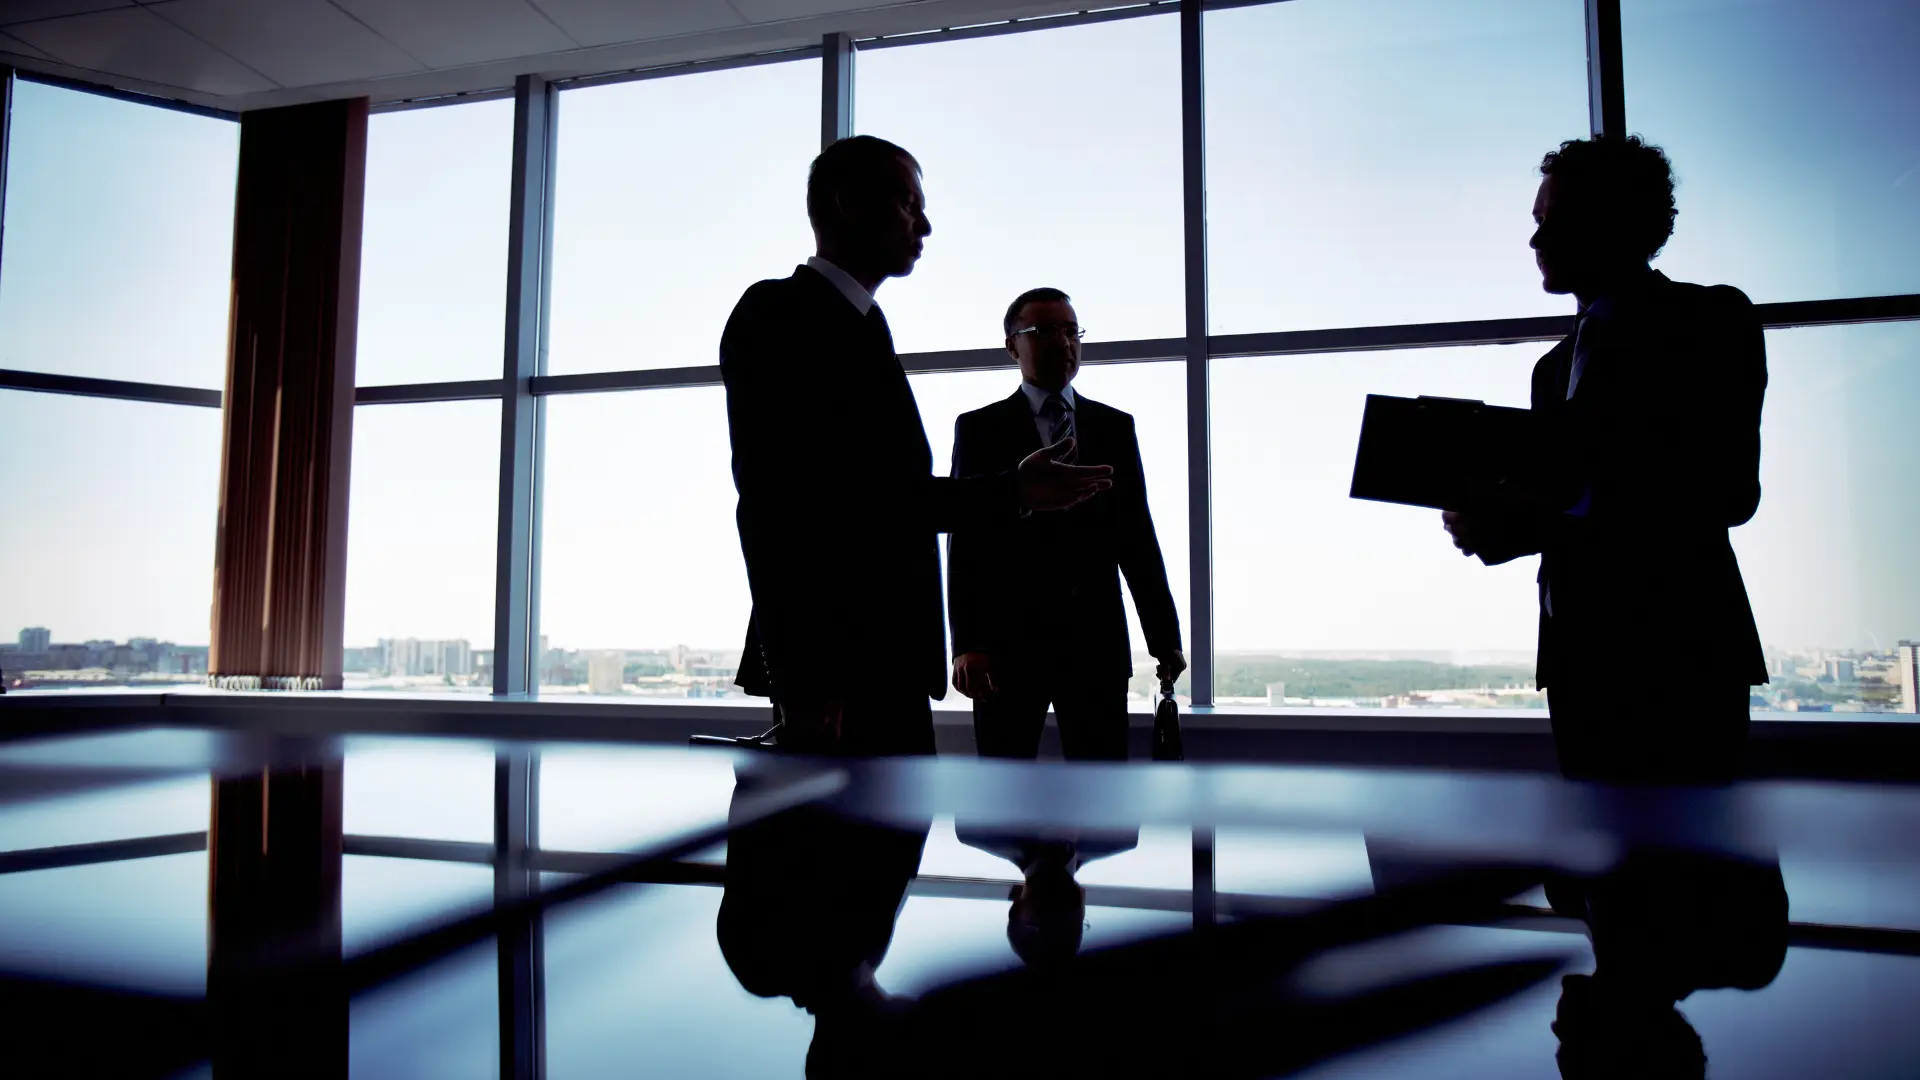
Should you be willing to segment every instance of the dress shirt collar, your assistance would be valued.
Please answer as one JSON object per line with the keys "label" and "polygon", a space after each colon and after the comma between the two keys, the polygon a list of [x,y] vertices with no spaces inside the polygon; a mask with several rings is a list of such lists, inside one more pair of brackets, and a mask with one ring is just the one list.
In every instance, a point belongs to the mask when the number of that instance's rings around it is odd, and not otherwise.
{"label": "dress shirt collar", "polygon": [[823,257],[816,255],[807,259],[805,265],[819,273],[834,285],[837,289],[862,316],[867,315],[876,303],[874,296],[844,270]]}
{"label": "dress shirt collar", "polygon": [[[1033,415],[1039,415],[1050,392],[1023,380],[1020,389],[1026,397]],[[1077,409],[1077,400],[1070,384],[1060,392],[1069,410]]]}

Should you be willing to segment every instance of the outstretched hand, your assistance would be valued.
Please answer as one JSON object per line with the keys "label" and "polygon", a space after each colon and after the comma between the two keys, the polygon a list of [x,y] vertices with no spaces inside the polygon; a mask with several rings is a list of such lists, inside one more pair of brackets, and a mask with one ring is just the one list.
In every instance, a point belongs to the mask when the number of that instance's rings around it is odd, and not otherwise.
{"label": "outstretched hand", "polygon": [[1032,453],[1019,464],[1017,472],[1020,506],[1029,511],[1064,510],[1112,487],[1113,467],[1104,465],[1082,466],[1063,463],[1056,459],[1071,453],[1076,441],[1070,437]]}

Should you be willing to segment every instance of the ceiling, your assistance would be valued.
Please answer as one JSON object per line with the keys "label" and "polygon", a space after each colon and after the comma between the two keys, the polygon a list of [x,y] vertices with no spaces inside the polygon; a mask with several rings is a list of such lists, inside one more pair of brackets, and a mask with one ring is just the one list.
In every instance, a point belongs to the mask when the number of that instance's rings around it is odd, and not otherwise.
{"label": "ceiling", "polygon": [[1123,6],[1127,1],[1050,0],[423,0],[0,0],[0,64],[235,111],[365,95],[379,102],[498,89],[525,72],[561,78],[818,44],[824,33],[846,32],[858,37],[911,32],[1095,7]]}

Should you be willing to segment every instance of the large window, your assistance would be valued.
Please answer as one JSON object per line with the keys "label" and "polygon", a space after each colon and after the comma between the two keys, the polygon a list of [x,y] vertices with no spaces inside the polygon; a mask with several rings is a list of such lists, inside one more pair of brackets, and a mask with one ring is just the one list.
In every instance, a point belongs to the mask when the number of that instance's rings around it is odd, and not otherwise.
{"label": "large window", "polygon": [[200,680],[207,672],[220,463],[220,413],[214,409],[0,390],[0,488],[6,502],[0,521],[0,670],[9,688],[182,683]]}
{"label": "large window", "polygon": [[[1136,416],[1154,521],[1199,683],[1190,700],[1253,709],[1535,710],[1536,559],[1489,569],[1454,552],[1434,513],[1349,499],[1352,453],[1366,394],[1439,395],[1524,405],[1529,370],[1574,303],[1542,291],[1528,246],[1541,155],[1613,115],[1589,95],[1620,90],[1627,128],[1667,148],[1679,178],[1677,232],[1655,265],[1676,279],[1741,286],[1772,325],[1760,512],[1734,534],[1773,676],[1756,709],[1870,714],[1915,708],[1894,670],[1900,642],[1920,639],[1920,575],[1904,552],[1920,524],[1906,497],[1920,387],[1920,294],[1920,159],[1907,133],[1920,106],[1920,9],[1897,0],[1622,0],[1622,47],[1588,35],[1583,0],[1293,0],[1212,6],[1197,24],[1163,4],[851,41],[853,130],[898,141],[922,163],[933,231],[916,272],[879,288],[941,474],[949,468],[954,417],[1012,394],[1018,374],[954,352],[999,349],[1005,304],[1038,284],[1068,290],[1091,335],[1078,390]],[[350,686],[483,692],[492,685],[496,624],[538,627],[509,665],[549,695],[746,702],[732,684],[750,604],[737,538],[717,344],[734,303],[753,281],[786,275],[813,251],[803,189],[831,102],[826,60],[813,48],[572,80],[519,100],[557,111],[549,158],[516,159],[508,99],[381,111],[370,118],[357,375],[368,403],[356,414],[345,645]],[[55,684],[197,678],[204,665],[220,425],[211,393],[222,384],[238,126],[227,121],[20,81],[12,117],[0,282],[0,484],[20,513],[0,520],[0,670],[56,670]],[[500,382],[508,305],[538,313],[539,376]],[[550,219],[550,261],[508,282],[508,235],[521,212],[530,238]],[[1151,666],[1129,596],[1137,705],[1152,692]],[[495,597],[502,559],[531,559],[524,591]],[[1188,295],[1204,292],[1208,338],[1188,338]],[[1208,461],[1189,460],[1189,420],[1211,440]],[[1192,624],[1194,582],[1210,583],[1205,627]],[[513,202],[516,169],[548,205]],[[1188,401],[1189,377],[1205,367],[1208,400]],[[500,491],[504,415],[508,444],[513,488]],[[142,399],[111,402],[26,392],[47,390]],[[1210,522],[1209,543],[1188,542],[1193,520]]]}
{"label": "large window", "polygon": [[17,79],[6,165],[4,269],[0,271],[0,368],[219,389],[225,380],[238,124]]}
{"label": "large window", "polygon": [[1915,537],[1920,536],[1920,507],[1910,496],[1920,443],[1912,415],[1920,397],[1920,326],[1910,322],[1770,331],[1767,336],[1770,381],[1763,423],[1762,501],[1753,522],[1733,532],[1733,540],[1769,659],[1772,682],[1760,693],[1769,707],[1793,711],[1884,712],[1914,708],[1902,697],[1896,650],[1901,639],[1920,640],[1920,575],[1914,564]]}
{"label": "large window", "polygon": [[1546,346],[1511,346],[1213,360],[1212,457],[1217,669],[1215,691],[1220,704],[1302,707],[1525,707],[1545,704],[1532,687],[1536,611],[1531,558],[1490,569],[1454,550],[1436,512],[1350,499],[1352,455],[1368,393],[1476,398],[1503,405],[1527,405],[1532,365]]}
{"label": "large window", "polygon": [[1006,303],[1027,288],[1048,284],[1071,293],[1094,341],[1168,337],[1184,333],[1182,259],[1178,21],[1173,16],[1155,16],[1035,33],[862,51],[858,59],[856,129],[901,144],[922,163],[932,234],[913,276],[887,285],[881,298],[901,351],[997,347]]}
{"label": "large window", "polygon": [[790,62],[568,90],[561,97],[554,220],[551,348],[547,371],[557,374],[715,364],[720,336],[735,300],[755,280],[786,276],[813,251],[802,198],[808,164],[818,149],[820,71],[817,63]]}
{"label": "large window", "polygon": [[730,698],[751,605],[736,529],[724,392],[714,387],[553,397],[547,404],[540,628],[544,640],[539,678],[542,692],[685,698]]}
{"label": "large window", "polygon": [[1566,300],[1544,295],[1527,246],[1540,156],[1563,140],[1585,136],[1588,122],[1583,6],[1579,0],[1296,0],[1209,13],[1205,19],[1210,322],[1213,333],[1232,333],[1526,316],[1569,310]]}
{"label": "large window", "polygon": [[1920,8],[1907,0],[1830,0],[1818,4],[1766,0],[1622,0],[1627,124],[1670,151],[1679,181],[1676,232],[1658,265],[1679,279],[1737,285],[1761,302],[1920,292],[1920,140],[1913,127],[1920,108]]}
{"label": "large window", "polygon": [[495,378],[502,372],[513,102],[499,101],[377,114],[369,118],[356,378],[359,386]]}
{"label": "large window", "polygon": [[356,408],[350,498],[344,659],[347,685],[354,688],[491,692],[501,404],[485,400],[420,404],[372,405]]}

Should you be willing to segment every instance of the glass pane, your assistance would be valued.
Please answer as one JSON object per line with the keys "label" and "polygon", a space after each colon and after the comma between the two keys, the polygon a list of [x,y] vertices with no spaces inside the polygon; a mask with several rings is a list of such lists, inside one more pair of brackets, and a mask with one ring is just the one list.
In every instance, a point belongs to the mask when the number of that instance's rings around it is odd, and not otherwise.
{"label": "glass pane", "polygon": [[195,682],[206,674],[220,464],[221,414],[216,409],[0,390],[0,489],[11,512],[0,512],[0,668],[9,687]]}
{"label": "glass pane", "polygon": [[1838,0],[1817,4],[1764,0],[1626,0],[1621,4],[1627,115],[1631,128],[1670,150],[1679,181],[1676,232],[1657,265],[1680,280],[1738,285],[1758,302],[1920,292],[1920,144],[1913,125],[1920,106],[1920,8],[1907,0]]}
{"label": "glass pane", "polygon": [[355,410],[349,527],[345,633],[346,686],[363,689],[490,692],[497,538],[500,401],[483,400],[361,407]]}
{"label": "glass pane", "polygon": [[720,334],[735,301],[754,280],[785,276],[814,251],[803,205],[807,168],[818,149],[820,64],[807,60],[569,90],[562,95],[555,195],[549,374],[716,364]]}
{"label": "glass pane", "polygon": [[513,101],[496,101],[376,114],[369,119],[356,382],[361,386],[500,377],[502,369],[511,169]]}
{"label": "glass pane", "polygon": [[1770,382],[1763,416],[1762,501],[1754,520],[1733,532],[1733,540],[1771,665],[1772,683],[1761,692],[1772,707],[1812,711],[1914,711],[1897,673],[1900,641],[1920,641],[1920,570],[1913,558],[1914,538],[1920,535],[1920,509],[1910,497],[1915,462],[1920,462],[1920,429],[1913,424],[1914,403],[1920,401],[1920,323],[1769,330],[1767,339]]}
{"label": "glass pane", "polygon": [[16,80],[6,169],[4,270],[0,274],[0,367],[215,389],[225,384],[234,203],[239,137],[239,124],[21,80]]}
{"label": "glass pane", "polygon": [[1489,568],[1452,548],[1435,511],[1350,499],[1352,456],[1367,393],[1475,398],[1502,405],[1527,406],[1532,366],[1547,345],[1522,345],[1215,360],[1212,368],[1214,532],[1218,702],[1222,705],[1508,707],[1544,705],[1532,687],[1537,616],[1533,558]]}
{"label": "glass pane", "polygon": [[1205,18],[1210,323],[1213,334],[1538,315],[1568,310],[1567,301],[1543,294],[1528,243],[1542,153],[1589,130],[1583,9],[1579,0],[1455,0],[1298,0],[1208,13]]}
{"label": "glass pane", "polygon": [[887,283],[878,293],[901,351],[994,347],[1001,343],[1003,310],[1015,295],[1045,284],[1069,291],[1093,341],[1176,336],[1184,332],[1182,196],[1178,20],[1171,14],[984,38],[861,52],[857,82],[857,129],[899,143],[921,162],[933,230],[923,259],[911,277]]}
{"label": "glass pane", "polygon": [[741,697],[733,685],[751,604],[736,528],[724,390],[713,387],[552,397],[546,403],[541,596],[541,692],[619,694],[683,698]]}
{"label": "glass pane", "polygon": [[[1185,642],[1189,632],[1190,569],[1188,540],[1185,369],[1182,363],[1090,364],[1082,368],[1073,383],[1075,391],[1133,415],[1147,483],[1149,505]],[[935,470],[944,474],[951,464],[955,421],[960,414],[998,402],[1016,391],[1021,382],[1017,370],[915,374],[910,379],[932,449]],[[1146,709],[1157,689],[1152,677],[1154,662],[1148,655],[1130,591],[1122,588],[1136,673],[1129,692],[1135,708]],[[968,708],[967,700],[951,692],[945,705]],[[944,574],[945,544],[941,545]]]}

